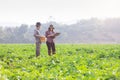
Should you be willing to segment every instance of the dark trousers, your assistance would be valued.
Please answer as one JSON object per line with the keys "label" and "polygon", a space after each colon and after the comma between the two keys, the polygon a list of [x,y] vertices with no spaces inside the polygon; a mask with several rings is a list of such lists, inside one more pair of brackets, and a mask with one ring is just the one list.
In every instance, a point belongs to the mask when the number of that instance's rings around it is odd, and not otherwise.
{"label": "dark trousers", "polygon": [[38,42],[36,42],[36,56],[37,58],[40,54],[40,43]]}
{"label": "dark trousers", "polygon": [[53,55],[54,53],[55,55],[55,50],[56,52],[55,47],[55,43],[53,42],[48,42],[47,40],[46,44],[48,49],[48,55],[51,55],[51,50]]}

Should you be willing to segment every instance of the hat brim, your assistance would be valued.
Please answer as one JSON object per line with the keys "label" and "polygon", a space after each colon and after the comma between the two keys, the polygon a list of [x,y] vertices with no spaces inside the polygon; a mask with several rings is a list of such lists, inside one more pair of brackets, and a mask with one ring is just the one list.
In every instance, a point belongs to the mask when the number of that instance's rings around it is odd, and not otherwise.
{"label": "hat brim", "polygon": [[49,27],[50,30],[50,28],[55,29],[54,27]]}

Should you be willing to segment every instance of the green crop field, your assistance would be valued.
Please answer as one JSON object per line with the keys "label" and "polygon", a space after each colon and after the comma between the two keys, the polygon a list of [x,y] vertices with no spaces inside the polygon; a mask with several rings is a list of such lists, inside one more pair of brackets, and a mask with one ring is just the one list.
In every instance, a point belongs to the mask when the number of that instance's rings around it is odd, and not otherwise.
{"label": "green crop field", "polygon": [[55,55],[51,56],[48,56],[47,51],[46,45],[44,44],[41,45],[41,53],[40,57],[36,58],[35,55],[35,45],[33,44],[0,44],[0,80],[120,80],[120,45],[116,44],[57,44],[56,47],[57,51]]}

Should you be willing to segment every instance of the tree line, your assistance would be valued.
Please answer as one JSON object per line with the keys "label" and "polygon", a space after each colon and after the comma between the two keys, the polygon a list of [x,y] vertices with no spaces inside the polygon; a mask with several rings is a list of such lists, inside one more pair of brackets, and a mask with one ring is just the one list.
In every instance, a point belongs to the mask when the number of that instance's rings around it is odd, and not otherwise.
{"label": "tree line", "polygon": [[[60,32],[62,34],[56,38],[56,42],[61,43],[120,43],[120,18],[115,18],[103,20],[100,20],[96,18],[91,18],[93,19],[85,20],[81,20],[77,21],[77,23],[72,24],[68,25],[64,24],[60,24],[55,22],[51,22],[43,23],[41,29],[41,35],[44,35],[46,30],[47,30],[50,24],[53,24],[56,32]],[[34,43],[33,30],[34,32],[35,26],[36,25],[31,25],[29,26],[26,24],[21,24],[20,26],[12,27],[0,27],[0,43]]]}

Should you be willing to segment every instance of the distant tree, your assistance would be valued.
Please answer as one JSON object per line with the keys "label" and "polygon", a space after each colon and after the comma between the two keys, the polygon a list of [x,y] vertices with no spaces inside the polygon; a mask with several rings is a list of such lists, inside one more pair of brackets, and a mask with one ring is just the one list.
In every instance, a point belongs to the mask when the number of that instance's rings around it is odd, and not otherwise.
{"label": "distant tree", "polygon": [[[55,22],[54,21],[42,24],[41,31],[40,31],[42,36],[43,35],[45,34],[45,31],[47,31],[50,24],[53,24],[56,32],[60,32],[61,34],[60,36],[56,37],[56,41],[60,43],[120,43],[120,18],[118,19],[112,19],[100,20],[96,18],[91,18],[93,19],[85,20],[81,20],[74,24],[68,25],[63,24],[59,24]],[[0,43],[34,43],[34,39],[33,32],[34,34],[35,25],[27,26],[29,25],[23,24],[22,25],[14,27],[4,27],[6,28],[0,27]]]}
{"label": "distant tree", "polygon": [[0,42],[4,42],[4,32],[2,26],[0,28]]}

